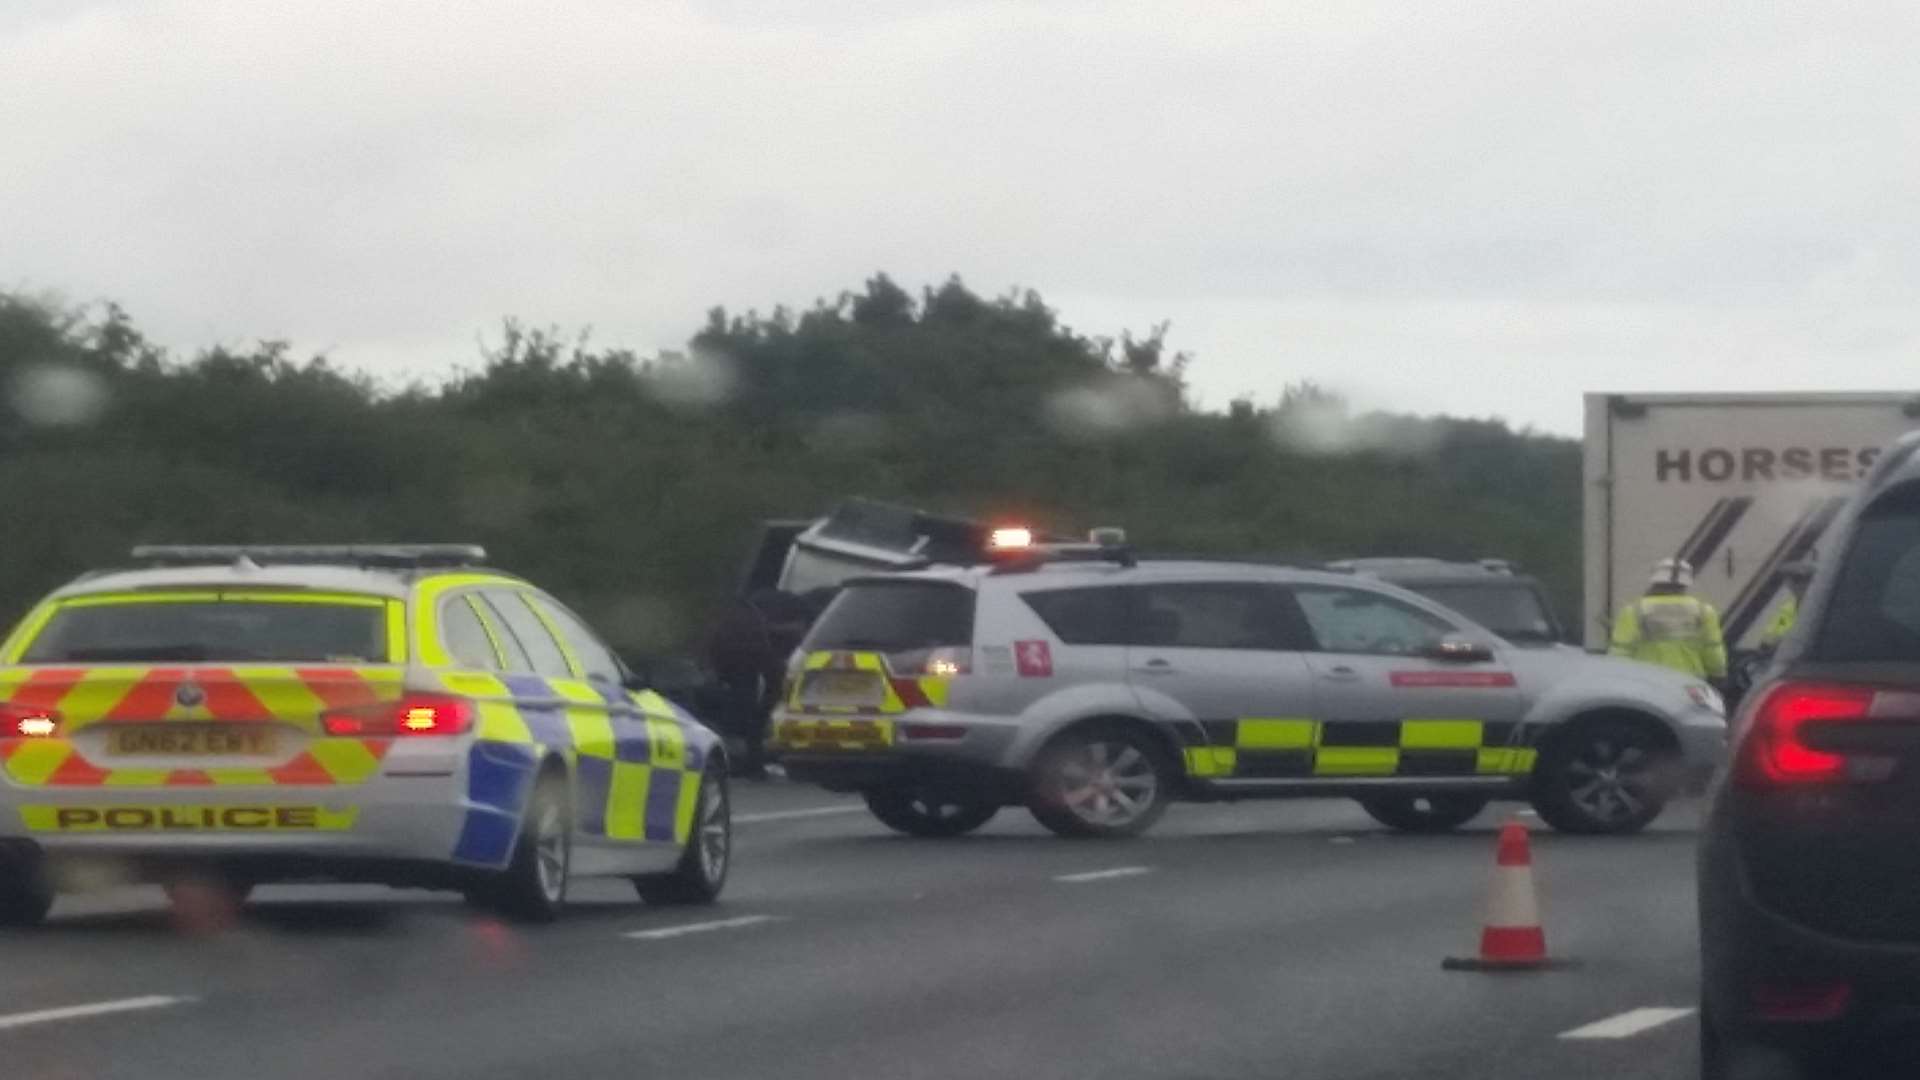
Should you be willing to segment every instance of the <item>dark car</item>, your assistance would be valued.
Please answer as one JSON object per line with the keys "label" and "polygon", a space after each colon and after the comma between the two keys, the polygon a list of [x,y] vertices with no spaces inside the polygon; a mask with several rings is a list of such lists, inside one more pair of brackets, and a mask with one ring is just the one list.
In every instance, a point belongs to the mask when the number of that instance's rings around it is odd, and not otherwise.
{"label": "dark car", "polygon": [[1715,785],[1703,830],[1699,874],[1702,963],[1702,1056],[1704,1077],[1857,1075],[1839,1063],[1869,1056],[1857,1076],[1915,1075],[1920,1014],[1920,456],[1920,436],[1908,436],[1890,450],[1831,530],[1799,618],[1735,720],[1729,767]]}
{"label": "dark car", "polygon": [[1523,647],[1559,645],[1568,640],[1568,632],[1556,616],[1538,579],[1519,572],[1512,562],[1499,559],[1458,562],[1425,557],[1348,559],[1328,564],[1330,569],[1374,577],[1425,596],[1458,612],[1510,642]]}

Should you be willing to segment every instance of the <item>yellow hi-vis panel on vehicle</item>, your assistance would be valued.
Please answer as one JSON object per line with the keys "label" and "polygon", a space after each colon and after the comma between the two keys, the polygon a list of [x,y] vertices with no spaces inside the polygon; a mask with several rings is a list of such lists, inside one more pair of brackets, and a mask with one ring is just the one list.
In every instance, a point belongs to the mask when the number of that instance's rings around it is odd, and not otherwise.
{"label": "yellow hi-vis panel on vehicle", "polygon": [[1202,723],[1210,744],[1185,746],[1183,756],[1188,775],[1197,778],[1307,779],[1316,778],[1410,776],[1431,777],[1525,775],[1535,766],[1537,751],[1511,741],[1533,732],[1516,724],[1452,718],[1412,718],[1378,723],[1348,722],[1329,723],[1301,718],[1245,718],[1232,721]]}

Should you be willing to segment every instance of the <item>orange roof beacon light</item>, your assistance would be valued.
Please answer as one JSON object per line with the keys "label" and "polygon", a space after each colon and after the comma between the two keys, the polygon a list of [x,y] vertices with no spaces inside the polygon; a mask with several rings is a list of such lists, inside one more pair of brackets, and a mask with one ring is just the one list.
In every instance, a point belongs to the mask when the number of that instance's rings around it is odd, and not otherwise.
{"label": "orange roof beacon light", "polygon": [[998,551],[1014,550],[1030,548],[1034,542],[1033,531],[1027,527],[995,527],[990,536],[988,548]]}

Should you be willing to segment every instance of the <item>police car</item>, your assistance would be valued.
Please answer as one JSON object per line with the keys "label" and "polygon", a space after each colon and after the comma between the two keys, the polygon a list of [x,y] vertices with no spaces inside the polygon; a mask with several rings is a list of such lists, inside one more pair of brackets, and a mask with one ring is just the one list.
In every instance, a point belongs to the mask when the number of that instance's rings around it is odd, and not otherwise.
{"label": "police car", "polygon": [[731,836],[724,752],[707,728],[636,681],[576,615],[525,580],[481,567],[485,552],[464,544],[330,547],[145,547],[132,552],[138,568],[89,574],[46,597],[0,644],[0,923],[39,921],[68,872],[99,861],[146,880],[210,877],[242,896],[254,882],[317,879],[462,889],[474,900],[526,921],[551,920],[562,908],[570,875],[630,877],[646,901],[695,904],[716,899],[727,877]]}
{"label": "police car", "polygon": [[1377,820],[1400,830],[1444,830],[1466,822],[1494,799],[1527,799],[1560,830],[1627,833],[1649,824],[1687,773],[1710,773],[1725,753],[1723,702],[1707,684],[1656,667],[1565,650],[1517,647],[1442,605],[1368,576],[1263,565],[1137,559],[1114,529],[1085,545],[1035,545],[1015,531],[997,564],[855,578],[818,620],[793,658],[772,741],[790,777],[861,794],[884,825],[915,835],[956,835],[981,826],[1007,805],[1024,805],[1048,828],[1068,836],[1126,836],[1151,826],[1172,800],[1351,795]]}

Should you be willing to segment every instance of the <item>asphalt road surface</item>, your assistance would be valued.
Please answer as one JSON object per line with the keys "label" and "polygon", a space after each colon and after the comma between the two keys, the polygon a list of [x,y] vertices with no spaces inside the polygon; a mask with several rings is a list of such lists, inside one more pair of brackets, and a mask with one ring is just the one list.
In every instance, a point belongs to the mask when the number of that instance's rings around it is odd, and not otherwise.
{"label": "asphalt road surface", "polygon": [[1441,958],[1473,949],[1493,858],[1495,812],[1454,836],[1389,835],[1348,803],[1324,801],[1176,807],[1147,838],[1119,843],[1063,842],[1011,810],[971,838],[930,842],[891,835],[852,802],[777,783],[738,785],[736,871],[722,904],[706,909],[643,908],[622,883],[576,884],[571,914],[556,926],[518,929],[472,913],[454,896],[352,887],[265,887],[231,926],[183,930],[158,889],[120,889],[62,900],[45,928],[0,934],[0,1074],[11,1080],[290,1078],[868,1078],[1152,1078],[1156,1080],[1631,1077],[1658,1080],[1696,1076],[1693,808],[1680,806],[1640,837],[1601,839],[1534,834],[1550,950],[1581,963],[1577,969],[1511,976],[1442,972]]}

